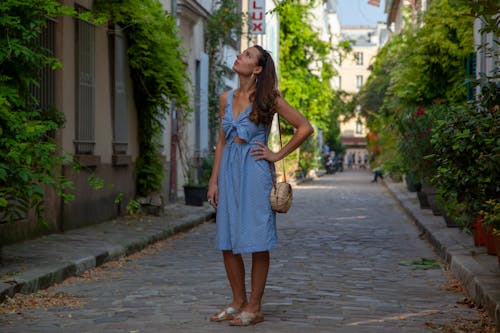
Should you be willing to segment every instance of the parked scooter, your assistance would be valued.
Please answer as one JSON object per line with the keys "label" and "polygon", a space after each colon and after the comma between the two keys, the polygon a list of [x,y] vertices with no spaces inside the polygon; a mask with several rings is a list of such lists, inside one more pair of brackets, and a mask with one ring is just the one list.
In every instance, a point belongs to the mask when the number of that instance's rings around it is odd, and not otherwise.
{"label": "parked scooter", "polygon": [[324,165],[327,173],[328,174],[333,174],[337,172],[342,172],[343,170],[343,157],[340,155],[335,156],[334,154],[325,155],[324,159],[325,161]]}
{"label": "parked scooter", "polygon": [[337,172],[343,172],[343,156],[341,155],[337,155],[334,160],[334,167],[335,167]]}

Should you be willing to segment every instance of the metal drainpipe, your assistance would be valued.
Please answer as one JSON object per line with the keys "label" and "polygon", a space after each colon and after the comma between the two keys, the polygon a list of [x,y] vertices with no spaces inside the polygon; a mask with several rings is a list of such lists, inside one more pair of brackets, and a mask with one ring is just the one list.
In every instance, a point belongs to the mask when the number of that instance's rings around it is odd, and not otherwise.
{"label": "metal drainpipe", "polygon": [[[174,203],[177,199],[177,157],[178,134],[177,125],[177,114],[176,103],[175,98],[171,104],[171,137],[170,160],[170,166],[169,189],[169,201]],[[179,20],[177,14],[177,0],[172,0],[171,5],[171,12],[172,16],[176,19],[177,26],[179,26]]]}
{"label": "metal drainpipe", "polygon": [[177,198],[177,162],[176,155],[178,139],[177,122],[177,112],[175,104],[175,100],[172,101],[171,116],[171,137],[170,160],[170,168],[169,191],[169,202],[175,202]]}

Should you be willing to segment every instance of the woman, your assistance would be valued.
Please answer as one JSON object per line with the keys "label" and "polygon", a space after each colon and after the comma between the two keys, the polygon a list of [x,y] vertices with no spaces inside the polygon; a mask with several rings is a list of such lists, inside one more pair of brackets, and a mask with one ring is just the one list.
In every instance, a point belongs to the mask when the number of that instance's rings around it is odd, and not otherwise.
{"label": "woman", "polygon": [[[255,324],[264,320],[261,310],[261,300],[263,295],[269,268],[269,251],[277,246],[275,215],[270,206],[269,195],[273,184],[269,162],[279,161],[302,144],[313,131],[310,123],[281,97],[277,88],[277,77],[273,60],[268,52],[256,45],[247,49],[237,56],[232,69],[238,74],[240,84],[238,89],[223,93],[219,98],[220,126],[213,167],[207,195],[209,203],[217,209],[217,249],[222,251],[226,272],[232,290],[233,302],[219,313],[212,316],[209,320],[218,322],[228,320],[230,325],[243,326]],[[268,149],[267,140],[273,117],[276,112],[290,123],[296,130],[291,140],[277,153]],[[252,253],[251,295],[248,300],[245,285],[245,269],[241,253]]]}

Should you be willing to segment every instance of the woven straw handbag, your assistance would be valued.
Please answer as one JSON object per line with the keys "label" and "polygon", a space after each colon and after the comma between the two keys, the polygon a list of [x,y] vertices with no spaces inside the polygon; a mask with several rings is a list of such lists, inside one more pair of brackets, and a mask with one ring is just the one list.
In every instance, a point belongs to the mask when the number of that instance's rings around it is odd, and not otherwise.
{"label": "woven straw handbag", "polygon": [[270,199],[271,206],[274,211],[278,213],[286,213],[291,206],[293,198],[293,194],[291,185],[286,182],[276,182],[271,190]]}
{"label": "woven straw handbag", "polygon": [[[280,213],[286,213],[291,206],[293,198],[292,186],[286,180],[286,176],[284,160],[282,160],[283,164],[283,182],[277,182],[275,170],[272,166],[272,162],[269,162],[271,172],[271,176],[273,181],[273,187],[270,194],[270,201],[271,207],[275,212]],[[282,146],[281,132],[279,122],[279,114],[278,116],[278,124],[280,140],[280,149]]]}

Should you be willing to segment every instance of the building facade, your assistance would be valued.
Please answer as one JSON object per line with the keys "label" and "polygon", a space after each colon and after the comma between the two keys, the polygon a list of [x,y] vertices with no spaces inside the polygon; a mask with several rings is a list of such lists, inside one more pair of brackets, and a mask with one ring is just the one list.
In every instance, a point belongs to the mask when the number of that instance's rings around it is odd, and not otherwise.
{"label": "building facade", "polygon": [[[385,43],[388,37],[388,33],[385,23],[379,22],[376,27],[358,26],[349,26],[341,27],[341,34],[340,39],[344,41],[349,41],[352,49],[350,53],[345,57],[340,57],[337,70],[338,74],[336,85],[337,88],[348,93],[348,98],[358,93],[365,83],[371,73],[371,66],[379,50]],[[368,132],[365,119],[361,116],[360,109],[357,105],[353,117],[349,117],[341,116],[339,120],[341,140],[346,150],[344,156],[344,163],[347,168],[364,168],[368,167],[368,155],[366,139]]]}
{"label": "building facade", "polygon": [[[46,219],[49,225],[42,231],[32,215],[28,215],[25,220],[10,224],[0,224],[1,238],[16,241],[31,238],[42,233],[68,230],[108,220],[125,213],[125,204],[136,197],[135,163],[139,155],[138,132],[138,113],[135,107],[132,81],[129,72],[126,37],[119,26],[106,23],[98,26],[69,16],[62,16],[49,22],[40,39],[40,43],[62,62],[63,68],[55,71],[48,69],[43,71],[40,86],[32,88],[42,107],[54,107],[63,113],[66,120],[65,126],[55,133],[56,144],[60,149],[60,154],[67,154],[79,167],[77,172],[69,162],[59,172],[74,183],[72,191],[76,199],[67,203],[49,189],[46,198]],[[180,157],[181,152],[190,157],[205,154],[210,150],[208,142],[208,57],[204,50],[205,24],[218,3],[214,0],[161,0],[164,10],[176,17],[190,81],[191,106],[194,111],[189,120],[182,124],[182,131],[176,122],[182,115],[172,111],[164,123],[164,130],[161,142],[165,168],[163,188],[158,198],[168,199],[171,193],[182,196],[182,187],[186,180]],[[79,12],[92,11],[93,0],[64,0],[61,4],[74,8]],[[239,51],[239,41],[234,45],[224,45],[224,54],[229,63]],[[236,87],[234,76],[226,78],[228,87]]]}

